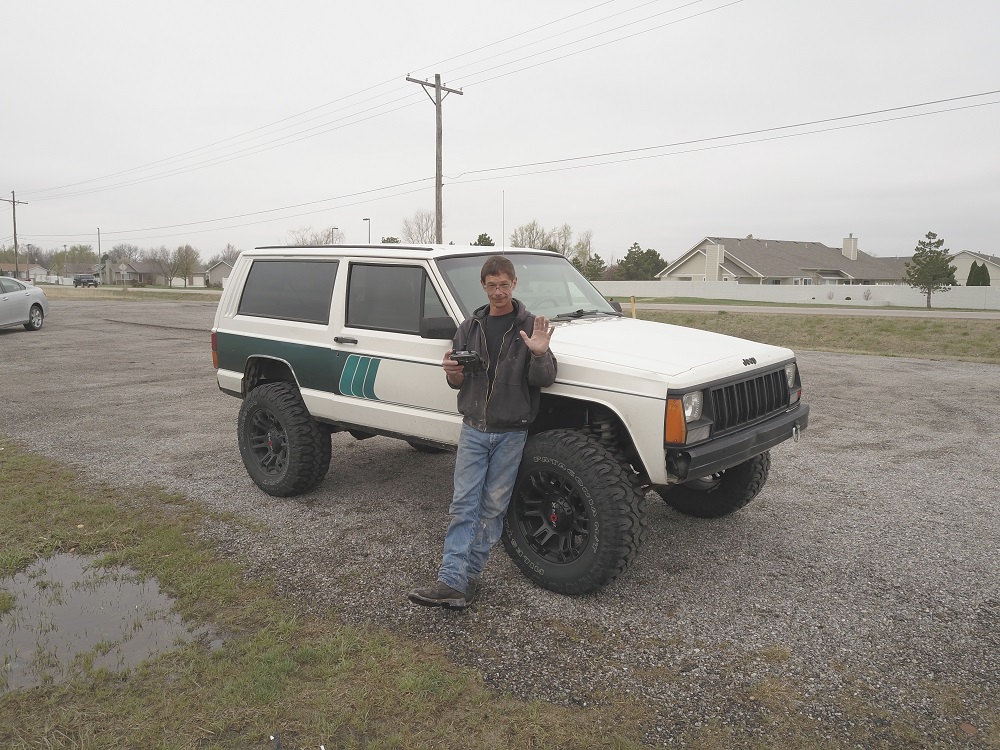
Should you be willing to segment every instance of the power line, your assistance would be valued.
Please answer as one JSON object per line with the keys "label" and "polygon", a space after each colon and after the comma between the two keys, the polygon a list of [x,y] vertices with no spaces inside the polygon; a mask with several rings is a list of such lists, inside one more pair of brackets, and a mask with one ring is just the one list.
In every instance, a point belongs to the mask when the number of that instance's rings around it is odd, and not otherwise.
{"label": "power line", "polygon": [[[316,106],[293,115],[288,116],[264,125],[224,139],[219,140],[197,148],[188,150],[172,156],[156,160],[134,167],[105,175],[60,186],[27,192],[28,195],[37,195],[44,193],[75,187],[93,182],[98,182],[108,179],[121,176],[180,159],[215,147],[273,127],[282,123],[299,118],[305,115],[330,106],[337,103],[344,101],[397,81],[399,77],[394,77],[382,82],[368,86],[354,93],[343,96],[321,105]],[[440,62],[446,62],[479,52],[485,49],[550,26],[617,1],[618,0],[605,0],[605,1],[580,11],[574,12],[553,21],[548,22],[505,38],[452,57],[448,58]],[[85,190],[56,196],[49,196],[45,198],[36,198],[39,200],[63,197],[71,197],[76,195],[85,194]],[[105,188],[95,188],[92,192],[97,192],[101,190],[127,186],[139,183],[134,181]],[[173,171],[163,175],[157,175],[156,178],[170,176],[187,170]],[[286,129],[304,124],[301,122],[293,125],[286,126],[280,129]],[[364,103],[379,97],[370,97],[358,103]],[[246,150],[250,152],[243,155],[247,156],[261,152]],[[303,139],[297,139],[281,145],[287,145]],[[223,159],[215,163],[223,163],[233,159]],[[401,100],[397,99],[380,106],[384,106]],[[308,122],[315,119],[319,119],[320,115],[305,121]],[[320,132],[313,135],[319,135],[326,132],[331,132],[329,130]],[[404,87],[399,87],[393,91],[401,91]],[[390,92],[379,96],[386,96],[394,92]],[[340,112],[348,108],[341,108]],[[441,63],[434,63],[435,66]],[[422,67],[414,69],[424,69]],[[288,136],[291,137],[299,133]],[[214,164],[207,164],[211,166]]]}
{"label": "power line", "polygon": [[[745,0],[732,0],[732,2],[678,19],[630,34],[626,36],[611,40],[553,58],[477,81],[465,84],[463,88],[468,88],[495,80],[571,57],[582,53],[591,51],[680,23],[742,3]],[[496,66],[470,74],[465,77],[473,77],[547,53],[554,50],[546,50],[505,64]],[[553,49],[561,49],[602,35],[609,32],[602,32],[583,39],[561,45]],[[627,24],[619,28],[633,24]]]}
{"label": "power line", "polygon": [[[531,167],[634,153],[742,137],[776,131],[793,129],[863,117],[866,117],[911,109],[1000,94],[1000,89],[972,94],[852,114],[728,134],[684,141],[578,156],[468,171],[459,173],[457,177],[488,172]],[[943,110],[920,114],[920,116],[955,111],[963,107]],[[860,123],[860,125],[891,121],[891,119],[874,121],[870,123]],[[985,103],[994,104],[998,102]]]}
{"label": "power line", "polygon": [[[460,172],[447,184],[463,184],[609,165],[758,143],[922,117],[1000,104],[1000,101],[986,102],[818,129],[799,133],[789,133],[733,143],[713,143],[719,141],[740,138],[882,114],[1000,94],[1000,90],[990,91],[840,116],[664,144],[535,162],[515,164]],[[102,233],[106,235],[118,235],[183,228],[267,214],[368,195],[429,181],[434,178],[426,177],[361,191],[285,206],[223,217],[151,227]],[[248,226],[323,212],[418,192],[422,188],[368,198],[363,200],[308,212],[247,223],[201,230],[188,230],[185,234],[201,233]],[[625,155],[698,144],[715,144],[661,154],[653,154],[587,164],[569,164],[575,162]],[[552,168],[466,179],[456,179],[468,175],[483,175],[517,169],[529,169],[536,167],[548,167]],[[35,238],[58,238],[92,236],[88,233],[69,234],[34,234],[25,236]]]}

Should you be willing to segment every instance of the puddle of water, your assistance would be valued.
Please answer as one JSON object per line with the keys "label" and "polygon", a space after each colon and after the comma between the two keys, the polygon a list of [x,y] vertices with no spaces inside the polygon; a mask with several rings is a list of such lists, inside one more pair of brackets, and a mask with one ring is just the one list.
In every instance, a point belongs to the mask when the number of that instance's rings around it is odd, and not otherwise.
{"label": "puddle of water", "polygon": [[146,660],[196,637],[172,610],[172,600],[161,592],[155,579],[141,580],[135,571],[126,567],[102,568],[92,565],[94,558],[71,554],[60,554],[37,562],[12,578],[0,579],[0,589],[13,596],[13,609],[0,617],[0,692],[62,681],[80,670],[89,659],[93,667],[118,672],[126,671]]}

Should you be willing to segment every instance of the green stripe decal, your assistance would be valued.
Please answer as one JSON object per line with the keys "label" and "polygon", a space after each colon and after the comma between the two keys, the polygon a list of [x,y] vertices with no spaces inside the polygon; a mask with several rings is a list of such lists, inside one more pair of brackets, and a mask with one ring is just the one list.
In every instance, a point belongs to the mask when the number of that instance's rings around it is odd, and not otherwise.
{"label": "green stripe decal", "polygon": [[368,370],[368,374],[366,378],[362,392],[363,397],[372,400],[379,400],[375,394],[374,389],[375,380],[381,359],[370,359]]}
{"label": "green stripe decal", "polygon": [[357,355],[349,355],[340,380],[339,389],[342,394],[374,400],[378,400],[374,390],[374,386],[380,360],[372,357]]}

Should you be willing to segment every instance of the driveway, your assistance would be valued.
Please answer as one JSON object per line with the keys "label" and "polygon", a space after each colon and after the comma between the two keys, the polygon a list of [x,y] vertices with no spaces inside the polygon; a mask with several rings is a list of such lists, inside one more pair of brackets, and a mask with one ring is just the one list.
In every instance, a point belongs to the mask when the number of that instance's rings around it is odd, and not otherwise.
{"label": "driveway", "polygon": [[255,523],[212,526],[205,530],[252,575],[274,576],[282,593],[303,609],[334,607],[344,621],[381,626],[436,645],[460,664],[473,668],[495,689],[558,703],[589,705],[623,694],[657,716],[645,729],[650,741],[688,745],[706,732],[733,748],[758,742],[769,729],[801,738],[800,746],[995,747],[1000,735],[1000,506],[997,486],[1000,366],[802,352],[799,359],[812,419],[800,442],[775,449],[770,479],[761,495],[742,512],[711,523],[683,517],[649,497],[650,532],[644,552],[624,578],[597,595],[569,599],[529,585],[499,548],[489,562],[480,603],[464,614],[413,607],[404,592],[434,575],[447,519],[454,456],[420,454],[401,441],[335,435],[331,472],[315,492],[286,501],[264,495],[248,480],[234,438],[238,401],[218,392],[211,363],[209,332],[214,302],[55,301],[42,332],[0,331],[4,400],[27,418],[4,422],[0,432],[97,478],[122,485],[153,482]]}

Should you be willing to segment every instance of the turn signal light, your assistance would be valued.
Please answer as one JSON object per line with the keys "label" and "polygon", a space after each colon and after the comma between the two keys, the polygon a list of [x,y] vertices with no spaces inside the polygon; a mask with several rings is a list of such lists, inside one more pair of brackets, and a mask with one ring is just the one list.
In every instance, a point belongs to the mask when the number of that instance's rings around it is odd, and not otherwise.
{"label": "turn signal light", "polygon": [[669,398],[667,402],[665,417],[665,442],[675,444],[684,444],[687,436],[687,431],[684,405],[682,399],[678,398]]}
{"label": "turn signal light", "polygon": [[219,365],[218,361],[217,344],[216,333],[212,332],[211,335],[211,345],[213,365],[214,369],[218,369]]}

